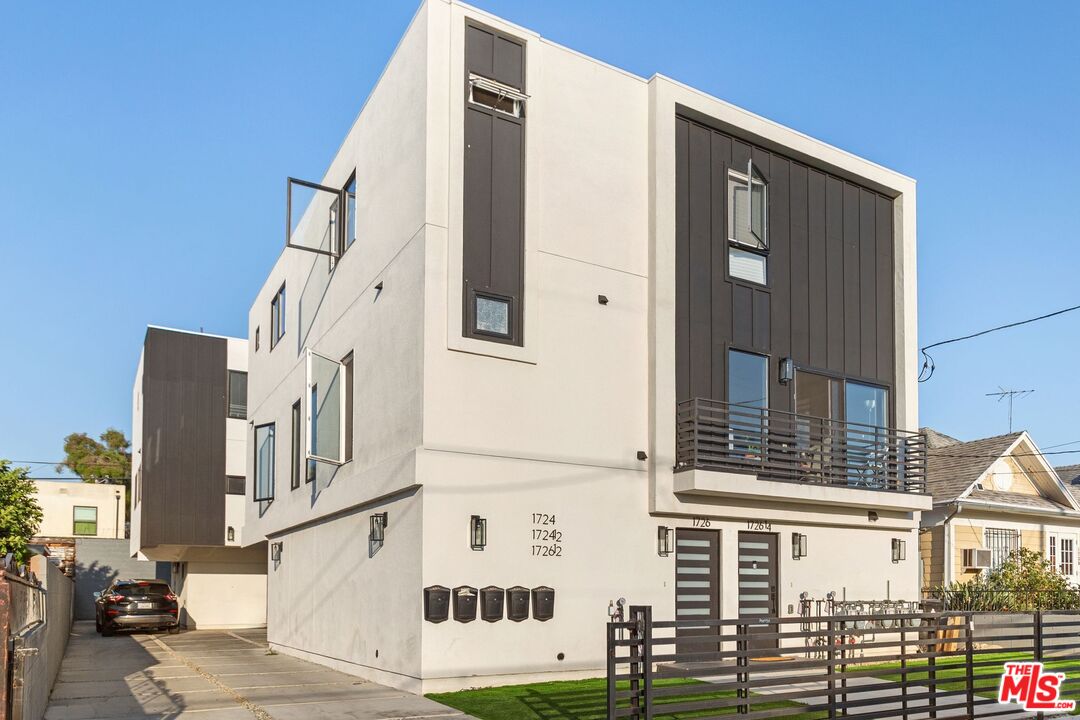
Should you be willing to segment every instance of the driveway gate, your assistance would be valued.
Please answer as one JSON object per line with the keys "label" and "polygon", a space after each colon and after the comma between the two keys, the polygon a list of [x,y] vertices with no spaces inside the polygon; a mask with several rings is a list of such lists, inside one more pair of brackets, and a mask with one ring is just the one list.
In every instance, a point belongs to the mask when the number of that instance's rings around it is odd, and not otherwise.
{"label": "driveway gate", "polygon": [[[651,606],[631,606],[627,621],[607,624],[607,717],[649,720],[679,713],[711,718],[730,714],[746,720],[783,717],[884,719],[889,718],[1049,718],[1067,714],[1060,711],[1024,712],[1018,704],[998,704],[997,695],[1004,662],[1042,661],[1046,672],[1065,673],[1060,697],[1080,700],[1080,611],[1044,611],[1028,613],[928,612],[896,614],[675,621],[654,621]],[[761,647],[763,638],[776,641],[773,647]],[[696,631],[689,639],[685,630]]]}

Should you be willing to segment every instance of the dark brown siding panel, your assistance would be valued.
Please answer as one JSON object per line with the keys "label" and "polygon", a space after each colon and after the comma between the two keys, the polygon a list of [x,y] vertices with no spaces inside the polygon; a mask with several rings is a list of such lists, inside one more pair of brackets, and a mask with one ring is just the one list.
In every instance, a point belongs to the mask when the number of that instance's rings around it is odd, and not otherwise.
{"label": "dark brown siding panel", "polygon": [[808,245],[807,178],[807,167],[792,162],[790,174],[790,209],[791,315],[791,346],[793,357],[806,358],[805,362],[809,361],[809,290]]}
{"label": "dark brown siding panel", "polygon": [[844,372],[851,376],[861,376],[860,341],[859,222],[859,199],[860,191],[857,186],[845,183],[844,189],[843,222],[844,244],[844,341],[845,355]]}
{"label": "dark brown siding panel", "polygon": [[877,309],[876,329],[877,333],[877,379],[884,380],[892,378],[894,370],[894,314],[893,290],[894,286],[893,267],[893,201],[877,195],[876,202],[876,217],[877,265],[876,269]]}
{"label": "dark brown siding panel", "polygon": [[[790,410],[793,386],[780,384],[777,375],[778,360],[790,356],[798,367],[872,380],[894,387],[892,201],[857,185],[744,142],[701,122],[679,117],[676,126],[676,362],[678,400],[700,397],[726,399],[726,359],[729,346],[769,355],[770,408]],[[731,278],[728,273],[727,170],[745,171],[750,156],[769,178],[769,233],[768,284],[764,287]]]}
{"label": "dark brown siding panel", "polygon": [[843,201],[844,185],[842,181],[833,177],[828,177],[826,183],[826,263],[827,325],[828,339],[826,368],[842,372],[845,366],[844,327],[844,255],[843,232]]}
{"label": "dark brown siding panel", "polygon": [[142,461],[143,513],[142,537],[145,544],[220,545],[224,543],[227,345],[225,339],[151,328],[147,332],[144,351],[143,386],[143,435],[146,440]]}
{"label": "dark brown siding panel", "polygon": [[[463,185],[463,334],[474,338],[521,345],[524,337],[524,154],[525,120],[502,113],[484,105],[467,102],[465,112],[465,151]],[[524,88],[524,45],[519,41],[483,27],[466,24],[466,75],[472,72],[520,89]],[[510,300],[510,338],[492,336],[475,330],[473,313],[477,294],[483,291]]]}
{"label": "dark brown siding panel", "polygon": [[827,321],[827,261],[825,215],[825,192],[826,176],[821,172],[810,170],[808,178],[808,262],[809,354],[810,364],[815,367],[826,367],[828,362],[827,349],[828,340]]}
{"label": "dark brown siding panel", "polygon": [[679,399],[691,398],[689,377],[690,355],[689,274],[689,163],[688,146],[689,124],[686,120],[679,118],[676,125],[676,264],[676,392]]}
{"label": "dark brown siding panel", "polygon": [[877,344],[876,321],[877,316],[876,267],[877,261],[876,238],[876,194],[863,189],[860,193],[860,308],[861,372],[864,377],[872,378],[877,375]]}

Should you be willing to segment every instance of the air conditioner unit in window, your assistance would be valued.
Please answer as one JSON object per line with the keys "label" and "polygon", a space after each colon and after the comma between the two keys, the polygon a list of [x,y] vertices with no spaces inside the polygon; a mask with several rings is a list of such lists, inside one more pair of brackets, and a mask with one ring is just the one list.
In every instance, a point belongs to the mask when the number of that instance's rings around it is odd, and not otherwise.
{"label": "air conditioner unit in window", "polygon": [[983,549],[969,548],[963,550],[963,564],[965,569],[986,569],[991,567],[992,563],[992,554],[990,550]]}

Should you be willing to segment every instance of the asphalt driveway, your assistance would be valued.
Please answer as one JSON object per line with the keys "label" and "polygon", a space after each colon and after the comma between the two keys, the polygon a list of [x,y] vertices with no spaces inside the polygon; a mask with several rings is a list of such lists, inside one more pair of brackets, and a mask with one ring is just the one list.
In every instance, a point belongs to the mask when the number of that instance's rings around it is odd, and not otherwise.
{"label": "asphalt driveway", "polygon": [[269,655],[264,630],[194,631],[176,635],[141,633],[104,638],[97,634],[91,622],[76,622],[44,720],[123,720],[147,718],[205,720],[338,720],[435,720],[440,718],[469,719],[466,715],[430,700],[283,655]]}

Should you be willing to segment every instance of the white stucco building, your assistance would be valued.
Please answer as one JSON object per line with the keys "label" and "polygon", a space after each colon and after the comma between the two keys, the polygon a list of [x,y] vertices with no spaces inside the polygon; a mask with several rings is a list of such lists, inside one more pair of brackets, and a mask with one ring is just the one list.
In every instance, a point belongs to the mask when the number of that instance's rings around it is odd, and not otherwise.
{"label": "white stucco building", "polygon": [[249,312],[249,486],[244,544],[268,540],[268,637],[273,648],[414,692],[602,674],[608,603],[651,604],[658,619],[798,614],[801,599],[918,599],[917,535],[920,511],[931,506],[924,489],[916,389],[915,181],[661,76],[637,78],[462,3],[431,0],[422,5],[322,178],[291,185],[289,239]]}
{"label": "white stucco building", "polygon": [[37,490],[36,497],[44,515],[37,536],[50,539],[83,537],[106,538],[124,538],[124,512],[125,506],[124,487],[119,485],[86,483],[78,481],[33,480]]}

